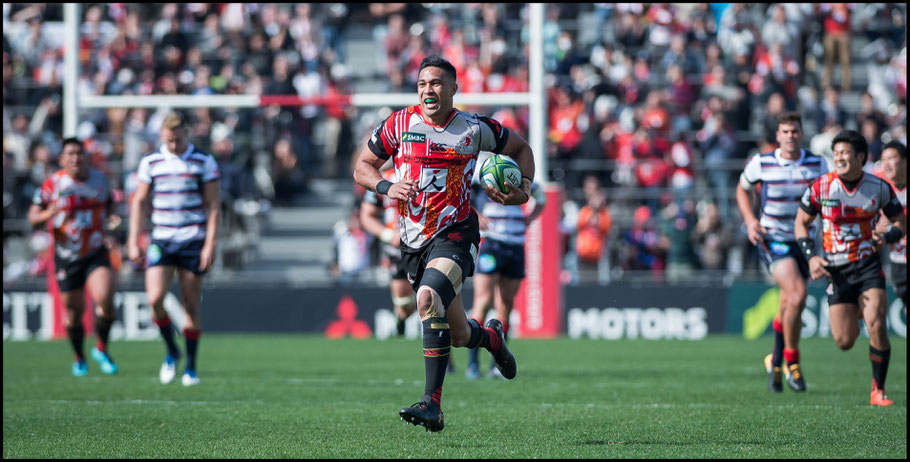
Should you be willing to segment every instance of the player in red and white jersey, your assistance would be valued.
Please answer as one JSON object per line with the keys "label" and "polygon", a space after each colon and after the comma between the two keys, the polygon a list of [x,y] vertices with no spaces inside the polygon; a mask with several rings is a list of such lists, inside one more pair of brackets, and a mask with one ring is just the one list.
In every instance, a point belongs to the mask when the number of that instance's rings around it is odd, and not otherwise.
{"label": "player in red and white jersey", "polygon": [[[906,182],[906,147],[898,141],[892,141],[884,145],[880,161],[882,176],[891,184],[906,214]],[[891,275],[892,283],[898,295],[903,301],[905,314],[907,309],[906,252],[906,235],[897,242],[891,244],[888,256],[891,269]],[[876,230],[884,234],[892,231],[892,225],[886,217],[881,216]]]}
{"label": "player in red and white jersey", "polygon": [[[414,292],[407,279],[406,271],[401,261],[401,243],[398,218],[398,206],[396,201],[387,196],[380,195],[368,189],[363,198],[360,217],[363,228],[382,241],[382,253],[388,258],[391,269],[391,292],[395,314],[397,318],[397,332],[399,336],[404,336],[405,320],[416,311],[416,298]],[[395,170],[391,168],[390,161],[381,173],[384,179],[392,182],[396,181]]]}
{"label": "player in red and white jersey", "polygon": [[100,171],[89,166],[82,142],[75,138],[66,138],[63,143],[59,162],[62,169],[49,176],[36,192],[27,217],[33,227],[49,222],[54,239],[56,276],[66,313],[65,326],[75,354],[72,372],[75,376],[87,375],[87,364],[83,350],[84,330],[82,319],[84,308],[84,288],[88,287],[92,299],[97,307],[95,312],[97,343],[91,352],[93,359],[99,362],[102,372],[113,375],[118,369],[107,351],[108,338],[114,319],[113,296],[115,284],[108,251],[104,240],[109,224],[120,223],[120,218],[112,214],[113,200],[108,178]]}
{"label": "player in red and white jersey", "polygon": [[[870,337],[870,356],[873,372],[873,382],[870,400],[871,405],[888,406],[894,403],[885,395],[884,389],[890,355],[890,344],[887,332],[885,282],[880,260],[876,250],[884,242],[895,243],[905,234],[906,217],[903,209],[893,190],[887,182],[862,170],[868,155],[868,145],[860,133],[847,129],[832,139],[832,146],[835,171],[821,177],[810,185],[803,196],[794,229],[800,247],[809,260],[810,274],[815,280],[826,276],[830,282],[827,290],[831,331],[836,344],[843,350],[851,349],[860,332],[858,320],[864,318]],[[818,213],[822,215],[825,256],[814,255],[814,242],[809,238],[809,228]],[[895,226],[894,230],[884,234],[875,230],[876,222],[881,211]]]}
{"label": "player in red and white jersey", "polygon": [[[442,431],[444,424],[440,403],[441,391],[451,347],[485,347],[491,352],[503,376],[511,380],[517,372],[515,360],[505,344],[501,321],[492,319],[482,328],[477,321],[467,319],[460,293],[465,279],[473,274],[480,235],[478,219],[471,206],[471,179],[481,150],[509,155],[518,163],[523,176],[520,188],[509,188],[507,195],[488,186],[485,191],[492,199],[507,205],[523,204],[528,200],[535,170],[532,152],[526,141],[491,118],[462,112],[453,108],[453,99],[458,87],[455,68],[448,61],[434,55],[424,58],[419,69],[417,88],[420,104],[393,113],[375,129],[370,140],[361,152],[355,166],[354,179],[365,188],[398,201],[402,258],[409,280],[417,295],[417,307],[422,320],[426,378],[424,395],[419,402],[398,412],[401,418],[434,431]],[[393,159],[397,182],[383,179],[379,170],[389,158]]]}

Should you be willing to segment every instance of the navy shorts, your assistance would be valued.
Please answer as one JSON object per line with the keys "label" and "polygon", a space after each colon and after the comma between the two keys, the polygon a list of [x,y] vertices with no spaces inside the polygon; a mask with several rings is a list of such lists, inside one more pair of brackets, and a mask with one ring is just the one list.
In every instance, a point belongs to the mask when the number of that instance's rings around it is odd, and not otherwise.
{"label": "navy shorts", "polygon": [[183,268],[196,274],[203,274],[207,271],[201,271],[199,268],[201,257],[201,252],[204,242],[203,238],[185,242],[158,241],[154,240],[150,243],[146,256],[147,266],[174,266]]}
{"label": "navy shorts", "polygon": [[420,284],[427,263],[433,259],[441,257],[450,259],[456,262],[462,269],[462,281],[468,277],[472,276],[474,271],[474,262],[477,252],[477,246],[480,240],[478,219],[476,214],[472,213],[468,218],[446,229],[431,239],[427,245],[420,249],[413,251],[402,249],[402,264],[407,273],[407,278],[416,292]]}
{"label": "navy shorts", "polygon": [[525,252],[523,244],[514,244],[488,239],[483,239],[480,246],[477,265],[477,272],[480,274],[499,274],[502,276],[515,279],[523,279],[525,276]]}
{"label": "navy shorts", "polygon": [[885,290],[885,275],[878,255],[873,255],[859,261],[837,266],[830,266],[826,268],[830,275],[827,295],[829,306],[844,303],[857,304],[861,294],[867,290],[877,288]]}
{"label": "navy shorts", "polygon": [[400,254],[398,255],[390,255],[389,260],[392,270],[391,280],[407,280],[407,272],[402,260]]}
{"label": "navy shorts", "polygon": [[810,275],[808,262],[800,251],[798,243],[794,241],[784,241],[762,240],[757,247],[759,257],[769,273],[773,274],[772,268],[777,261],[789,258],[795,259],[800,272],[804,279],[808,279]]}
{"label": "navy shorts", "polygon": [[55,258],[55,264],[56,274],[59,290],[62,292],[66,292],[83,289],[89,274],[99,267],[111,267],[110,262],[108,248],[103,246],[92,255],[69,262],[65,262]]}

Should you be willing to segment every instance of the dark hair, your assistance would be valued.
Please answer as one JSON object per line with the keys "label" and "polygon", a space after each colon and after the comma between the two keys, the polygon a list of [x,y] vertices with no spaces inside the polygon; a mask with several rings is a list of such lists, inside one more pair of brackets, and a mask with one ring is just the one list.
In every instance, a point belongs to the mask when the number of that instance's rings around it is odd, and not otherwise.
{"label": "dark hair", "polygon": [[901,158],[906,159],[906,146],[899,141],[894,140],[885,144],[882,148],[882,153],[887,149],[892,148],[896,150]]}
{"label": "dark hair", "polygon": [[418,76],[422,70],[427,67],[437,67],[443,70],[452,77],[453,81],[456,80],[456,69],[451,63],[438,55],[434,54],[425,57],[421,62],[419,67]]}
{"label": "dark hair", "polygon": [[777,119],[778,126],[784,124],[799,124],[800,128],[802,128],[801,116],[800,113],[793,111],[782,113]]}
{"label": "dark hair", "polygon": [[64,147],[69,144],[75,144],[79,146],[80,150],[84,152],[84,146],[82,142],[82,141],[75,137],[68,137],[63,140],[61,146],[61,154],[62,152]]}
{"label": "dark hair", "polygon": [[864,153],[862,164],[864,164],[868,158],[868,144],[865,138],[858,132],[854,130],[843,130],[834,137],[831,144],[832,151],[837,143],[845,142],[850,144],[856,153]]}

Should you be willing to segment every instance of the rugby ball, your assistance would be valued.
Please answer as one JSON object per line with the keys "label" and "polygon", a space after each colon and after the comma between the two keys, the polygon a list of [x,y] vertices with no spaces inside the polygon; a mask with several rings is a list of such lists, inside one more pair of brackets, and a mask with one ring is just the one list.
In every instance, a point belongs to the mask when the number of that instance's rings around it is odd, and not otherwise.
{"label": "rugby ball", "polygon": [[505,184],[507,182],[516,188],[520,187],[522,176],[518,164],[506,155],[493,154],[484,161],[480,170],[480,178],[483,183],[489,185],[503,193],[508,195],[508,190]]}

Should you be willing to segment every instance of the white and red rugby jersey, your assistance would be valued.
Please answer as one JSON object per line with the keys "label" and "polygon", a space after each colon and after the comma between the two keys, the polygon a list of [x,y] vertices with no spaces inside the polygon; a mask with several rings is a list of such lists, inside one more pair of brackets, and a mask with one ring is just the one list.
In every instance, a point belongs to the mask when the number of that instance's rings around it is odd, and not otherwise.
{"label": "white and red rugby jersey", "polygon": [[402,245],[409,249],[421,249],[428,241],[448,227],[469,217],[471,210],[471,182],[479,151],[502,152],[508,140],[508,133],[498,121],[488,117],[454,110],[447,121],[440,127],[423,118],[419,104],[395,112],[375,128],[368,145],[374,154],[383,159],[393,158],[396,175],[399,180],[412,179],[417,183],[418,194],[412,201],[398,201],[398,214]]}
{"label": "white and red rugby jersey", "polygon": [[101,171],[89,167],[89,172],[85,181],[80,181],[72,177],[62,169],[49,176],[35,193],[33,203],[46,209],[53,202],[59,206],[59,212],[49,220],[54,240],[56,257],[65,262],[70,262],[90,256],[103,246],[103,240],[108,213],[108,208],[112,200],[112,195],[108,179]]}
{"label": "white and red rugby jersey", "polygon": [[[901,264],[906,264],[907,235],[905,234],[899,241],[890,245],[889,257],[891,262]],[[890,183],[906,215],[906,184],[901,187],[898,187],[892,183]]]}
{"label": "white and red rugby jersey", "polygon": [[835,266],[858,261],[875,255],[872,235],[881,210],[889,218],[899,215],[903,209],[891,186],[886,181],[865,172],[851,190],[839,177],[835,171],[822,176],[809,186],[803,196],[800,206],[810,214],[821,214],[823,221],[823,246],[828,261]]}

